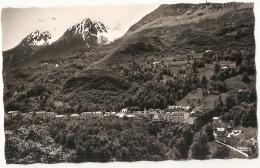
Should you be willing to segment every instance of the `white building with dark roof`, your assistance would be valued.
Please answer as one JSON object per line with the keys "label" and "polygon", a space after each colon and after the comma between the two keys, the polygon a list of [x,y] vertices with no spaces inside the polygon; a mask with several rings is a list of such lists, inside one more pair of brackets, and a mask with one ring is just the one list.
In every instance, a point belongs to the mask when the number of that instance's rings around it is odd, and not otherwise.
{"label": "white building with dark roof", "polygon": [[67,116],[65,115],[56,115],[55,118],[60,119],[67,119]]}
{"label": "white building with dark roof", "polygon": [[71,114],[70,117],[72,119],[80,119],[80,115],[78,114]]}
{"label": "white building with dark roof", "polygon": [[128,109],[127,108],[123,108],[120,112],[123,113],[128,113]]}
{"label": "white building with dark roof", "polygon": [[11,119],[16,116],[18,115],[18,111],[10,111],[7,113],[7,117]]}

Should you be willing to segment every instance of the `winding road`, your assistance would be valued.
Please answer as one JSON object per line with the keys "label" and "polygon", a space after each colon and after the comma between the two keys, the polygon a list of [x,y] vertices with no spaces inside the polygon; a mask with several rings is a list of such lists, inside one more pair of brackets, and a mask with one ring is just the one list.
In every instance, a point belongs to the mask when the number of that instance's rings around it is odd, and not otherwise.
{"label": "winding road", "polygon": [[221,142],[217,140],[214,141],[229,148],[243,155],[248,158],[249,158],[249,155],[243,152],[242,151],[235,148],[231,146]]}

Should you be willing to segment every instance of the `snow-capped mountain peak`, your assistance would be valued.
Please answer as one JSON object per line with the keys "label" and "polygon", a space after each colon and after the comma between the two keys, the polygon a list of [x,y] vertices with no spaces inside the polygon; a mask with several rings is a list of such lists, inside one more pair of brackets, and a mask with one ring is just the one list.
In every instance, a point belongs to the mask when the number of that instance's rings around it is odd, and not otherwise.
{"label": "snow-capped mountain peak", "polygon": [[75,38],[79,38],[79,39],[83,40],[88,47],[92,45],[96,45],[97,44],[102,45],[107,44],[118,38],[124,34],[120,32],[119,32],[117,28],[113,29],[110,29],[102,23],[100,22],[96,22],[88,18],[86,18],[79,23],[75,25],[68,29],[67,30],[64,35],[65,39],[68,41]]}
{"label": "snow-capped mountain peak", "polygon": [[69,32],[73,33],[74,36],[78,36],[83,38],[84,41],[86,41],[89,37],[94,36],[98,37],[104,33],[107,33],[108,29],[104,24],[100,22],[97,22],[90,20],[88,17],[81,22],[73,26],[66,31]]}
{"label": "snow-capped mountain peak", "polygon": [[25,38],[22,42],[22,44],[24,47],[28,47],[28,46],[33,49],[35,49],[37,47],[48,45],[50,44],[51,35],[48,31],[42,32],[41,33],[38,29],[37,31],[31,33],[26,37]]}

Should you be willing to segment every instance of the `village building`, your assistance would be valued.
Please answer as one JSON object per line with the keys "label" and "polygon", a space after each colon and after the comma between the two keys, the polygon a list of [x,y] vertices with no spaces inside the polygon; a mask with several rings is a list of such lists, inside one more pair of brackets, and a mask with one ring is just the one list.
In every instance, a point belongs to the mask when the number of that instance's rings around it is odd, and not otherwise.
{"label": "village building", "polygon": [[184,112],[176,111],[171,113],[172,119],[171,117],[171,122],[176,123],[183,123],[184,121]]}
{"label": "village building", "polygon": [[[100,111],[96,112],[85,112],[81,113],[79,118],[83,120],[85,120],[89,118],[103,118],[104,117],[102,112]],[[105,115],[108,116],[108,113]]]}
{"label": "village building", "polygon": [[218,140],[218,141],[226,143],[226,128],[216,128],[213,134],[216,140]]}
{"label": "village building", "polygon": [[220,62],[220,65],[221,69],[225,70],[224,69],[232,68],[236,68],[237,67],[235,62]]}
{"label": "village building", "polygon": [[12,119],[18,115],[18,111],[10,111],[7,113],[7,117],[10,119]]}
{"label": "village building", "polygon": [[118,113],[114,116],[119,119],[123,119],[123,118],[125,115],[125,113],[122,112]]}
{"label": "village building", "polygon": [[203,58],[203,53],[193,53],[192,56],[193,54],[193,59],[200,60]]}
{"label": "village building", "polygon": [[153,65],[158,64],[160,64],[160,62],[153,62]]}
{"label": "village building", "polygon": [[231,130],[231,131],[226,133],[226,144],[228,144],[232,146],[237,148],[238,146],[242,146],[240,145],[239,144],[239,140],[243,140],[245,139],[245,135],[243,133],[242,135],[242,130]]}
{"label": "village building", "polygon": [[35,112],[29,112],[28,114],[28,118],[31,119],[34,117]]}
{"label": "village building", "polygon": [[214,117],[212,118],[213,122],[213,123],[217,123],[220,119],[220,117]]}
{"label": "village building", "polygon": [[127,116],[126,114],[127,119],[131,121],[133,121],[135,117],[136,116],[132,114],[128,114]]}
{"label": "village building", "polygon": [[116,112],[110,112],[111,115],[114,116],[116,115]]}
{"label": "village building", "polygon": [[143,111],[133,111],[133,113],[132,114],[136,116],[134,117],[141,118],[143,115]]}
{"label": "village building", "polygon": [[147,113],[147,117],[149,120],[153,120],[154,116],[154,115],[158,115],[158,112],[151,109],[151,111],[150,109]]}
{"label": "village building", "polygon": [[87,119],[87,115],[86,112],[84,112],[80,114],[80,119],[82,120],[86,120]]}
{"label": "village building", "polygon": [[184,122],[185,124],[194,125],[196,121],[197,116],[196,112],[192,111],[193,112],[185,112],[184,115]]}
{"label": "village building", "polygon": [[165,112],[165,115],[171,115],[171,112]]}
{"label": "village building", "polygon": [[171,116],[171,112],[167,112],[164,114],[160,114],[159,116],[160,120],[167,121],[171,121],[173,117]]}
{"label": "village building", "polygon": [[75,120],[80,119],[80,115],[78,114],[72,114],[71,113],[70,118]]}
{"label": "village building", "polygon": [[104,117],[110,117],[111,113],[112,112],[105,112]]}
{"label": "village building", "polygon": [[54,118],[57,114],[54,112],[46,112],[45,115],[46,118]]}
{"label": "village building", "polygon": [[154,113],[152,120],[154,122],[156,122],[161,121],[159,117],[159,114],[158,113]]}
{"label": "village building", "polygon": [[250,152],[249,145],[253,143],[252,142],[250,139],[246,139],[245,135],[242,130],[233,130],[231,126],[227,126],[226,128],[222,127],[223,128],[217,128],[215,129],[213,134],[216,140],[220,141],[221,142],[234,147],[243,152],[248,153]]}
{"label": "village building", "polygon": [[103,113],[100,111],[96,112],[93,112],[94,116],[92,117],[97,118],[103,118]]}
{"label": "village building", "polygon": [[44,111],[40,111],[36,112],[31,112],[27,113],[28,118],[31,119],[34,117],[45,118],[46,118],[46,112]]}
{"label": "village building", "polygon": [[211,50],[206,50],[203,52],[208,53],[214,52]]}
{"label": "village building", "polygon": [[4,133],[5,131],[5,135],[6,139],[10,138],[13,134],[14,133],[10,130],[5,130]]}
{"label": "village building", "polygon": [[127,108],[123,108],[120,112],[121,113],[125,113],[125,114],[129,112]]}
{"label": "village building", "polygon": [[191,107],[189,106],[180,106],[174,105],[172,106],[167,106],[169,107],[165,110],[168,112],[183,111],[190,111],[191,109]]}
{"label": "village building", "polygon": [[258,142],[256,138],[254,137],[250,139],[250,140],[253,146],[254,144],[254,146],[257,145]]}
{"label": "village building", "polygon": [[190,112],[185,112],[184,115],[184,122],[185,124],[194,125],[199,114],[200,116],[200,113],[198,112],[192,111]]}
{"label": "village building", "polygon": [[94,117],[94,114],[91,112],[86,112],[87,119],[88,118]]}
{"label": "village building", "polygon": [[116,114],[116,112],[106,112],[104,115],[104,117],[114,117]]}
{"label": "village building", "polygon": [[56,115],[55,118],[58,119],[67,119],[67,116],[65,115]]}
{"label": "village building", "polygon": [[26,113],[21,113],[21,119],[23,120],[28,118],[28,114]]}
{"label": "village building", "polygon": [[225,66],[221,68],[223,71],[227,70],[229,68]]}
{"label": "village building", "polygon": [[221,121],[220,117],[213,117],[212,120],[212,127],[215,128],[219,127],[221,125]]}
{"label": "village building", "polygon": [[35,112],[35,115],[36,117],[45,118],[45,116],[46,112],[44,111],[37,111],[39,112]]}

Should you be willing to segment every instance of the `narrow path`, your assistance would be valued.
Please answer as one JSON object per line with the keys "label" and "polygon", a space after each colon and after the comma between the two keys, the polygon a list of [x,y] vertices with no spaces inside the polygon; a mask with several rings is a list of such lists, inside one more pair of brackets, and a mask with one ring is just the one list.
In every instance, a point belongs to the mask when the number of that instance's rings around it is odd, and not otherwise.
{"label": "narrow path", "polygon": [[237,149],[231,146],[221,142],[217,140],[214,141],[229,148],[243,155],[248,158],[249,158],[248,154],[245,153],[240,150]]}

